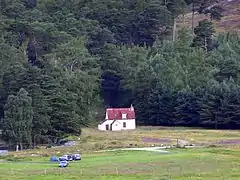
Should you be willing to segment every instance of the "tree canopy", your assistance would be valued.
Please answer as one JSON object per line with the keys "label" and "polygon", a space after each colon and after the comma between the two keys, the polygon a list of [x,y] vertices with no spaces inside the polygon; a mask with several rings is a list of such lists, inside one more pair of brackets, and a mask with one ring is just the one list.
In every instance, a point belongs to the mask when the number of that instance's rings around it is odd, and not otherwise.
{"label": "tree canopy", "polygon": [[[216,1],[208,0],[99,0],[92,1],[70,0],[2,0],[0,4],[0,120],[0,128],[5,130],[1,137],[11,144],[32,147],[40,143],[55,143],[70,135],[80,135],[82,127],[95,126],[103,117],[105,107],[128,107],[133,103],[137,114],[137,123],[141,125],[172,125],[199,126],[214,128],[239,128],[240,70],[240,37],[239,33],[216,34],[213,21],[222,19],[223,9]],[[194,12],[206,15],[206,19],[199,22],[192,32],[189,28],[177,29],[176,18],[192,11],[194,20]]]}

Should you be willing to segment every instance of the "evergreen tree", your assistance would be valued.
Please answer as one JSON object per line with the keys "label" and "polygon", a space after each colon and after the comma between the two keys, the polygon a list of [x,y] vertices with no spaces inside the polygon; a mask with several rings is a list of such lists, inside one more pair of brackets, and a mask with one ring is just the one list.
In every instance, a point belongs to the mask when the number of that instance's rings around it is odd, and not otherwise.
{"label": "evergreen tree", "polygon": [[140,125],[144,124],[148,124],[148,120],[150,119],[151,114],[145,109],[148,109],[149,105],[149,100],[152,89],[156,87],[157,79],[155,74],[150,66],[146,64],[142,64],[137,71],[136,75],[136,79],[133,84],[133,103],[136,110],[136,111],[138,122]]}
{"label": "evergreen tree", "polygon": [[201,47],[207,52],[213,49],[214,48],[214,44],[213,35],[215,32],[215,30],[213,26],[213,23],[205,19],[205,20],[200,21],[198,26],[194,29],[195,37],[193,40],[193,42],[192,46],[196,46]]}
{"label": "evergreen tree", "polygon": [[210,18],[215,20],[221,20],[221,19],[223,16],[224,9],[217,3],[220,1],[216,0],[201,0],[201,2],[197,10],[200,14],[210,14]]}
{"label": "evergreen tree", "polygon": [[53,61],[55,68],[49,71],[55,71],[53,72],[59,71],[58,78],[60,81],[61,86],[66,87],[68,90],[77,95],[76,99],[77,107],[76,112],[81,120],[80,124],[85,126],[89,126],[94,117],[90,117],[94,114],[95,109],[99,106],[100,101],[99,96],[99,85],[100,71],[99,58],[93,57],[90,55],[84,45],[84,42],[81,38],[72,42],[71,44],[63,45],[56,50],[50,59]]}
{"label": "evergreen tree", "polygon": [[187,6],[186,2],[183,0],[168,0],[167,2],[166,0],[166,5],[168,9],[172,14],[173,20],[173,31],[172,35],[173,37],[173,41],[175,40],[176,36],[176,19],[180,14],[184,14],[186,10]]}
{"label": "evergreen tree", "polygon": [[135,41],[134,42],[135,44],[143,46],[146,45],[151,47],[157,39],[163,39],[161,40],[167,39],[168,36],[171,35],[171,31],[172,17],[171,12],[164,6],[158,1],[152,1],[154,2],[150,2],[144,10],[143,12],[139,13],[133,25],[133,31],[135,31],[136,32],[134,36]]}
{"label": "evergreen tree", "polygon": [[174,99],[174,94],[167,89],[162,87],[158,85],[155,89],[153,89],[149,96],[149,100],[148,107],[144,110],[147,111],[150,115],[150,116],[147,122],[146,121],[147,124],[156,126],[160,125],[164,125],[168,126],[175,125],[176,122],[174,122],[174,108],[175,104]]}
{"label": "evergreen tree", "polygon": [[104,47],[104,45],[109,43],[113,44],[115,43],[115,39],[113,34],[112,33],[112,32],[105,28],[103,29],[97,29],[97,30],[90,33],[89,34],[89,38],[87,42],[86,41],[86,46],[90,53],[94,55],[103,53],[102,52],[102,48]]}
{"label": "evergreen tree", "polygon": [[223,11],[224,11],[222,7],[217,3],[220,1],[216,0],[185,0],[186,4],[192,6],[192,31],[194,34],[194,22],[195,12],[198,12],[200,14],[206,14],[206,15],[210,14],[211,19],[219,20],[221,19],[223,15]]}
{"label": "evergreen tree", "polygon": [[40,86],[41,79],[43,75],[40,69],[36,67],[29,65],[26,74],[24,74],[21,80],[21,85],[29,92],[29,96],[33,97],[32,98],[33,118],[32,123],[33,121],[33,125],[32,130],[33,128],[32,135],[33,145],[35,145],[41,142],[46,144],[47,140],[47,136],[50,126],[50,116],[51,108],[48,103],[46,97],[44,95]]}
{"label": "evergreen tree", "polygon": [[[129,107],[132,103],[136,109],[137,123],[141,125],[175,125],[198,126],[217,128],[230,128],[239,127],[239,95],[240,75],[239,71],[240,37],[238,32],[222,34],[216,33],[213,26],[214,20],[221,20],[223,13],[223,6],[215,0],[98,0],[90,1],[68,0],[1,0],[0,7],[0,111],[1,119],[9,118],[4,113],[4,106],[11,95],[17,97],[20,88],[24,88],[32,99],[32,123],[31,138],[22,138],[23,143],[36,145],[50,141],[55,142],[70,135],[80,135],[82,127],[96,126],[99,120],[104,119],[105,107]],[[195,37],[186,28],[178,31],[176,20],[190,8],[192,12],[192,26]],[[210,21],[204,20],[195,28],[195,13],[208,16]],[[4,123],[0,123],[1,131]]]}
{"label": "evergreen tree", "polygon": [[176,121],[175,122],[176,125],[189,126],[194,126],[199,125],[200,119],[200,115],[199,113],[201,105],[201,96],[199,96],[198,92],[179,92],[177,95],[176,103],[174,112]]}
{"label": "evergreen tree", "polygon": [[4,107],[3,131],[3,138],[9,142],[10,144],[14,144],[19,145],[21,150],[23,149],[25,143],[26,147],[31,147],[32,143],[32,129],[33,123],[32,125],[33,114],[32,105],[32,101],[31,97],[29,97],[27,92],[25,89],[21,88],[16,96],[15,95],[11,95],[8,97],[6,105]]}
{"label": "evergreen tree", "polygon": [[36,7],[37,3],[37,0],[21,0],[23,1],[25,6],[28,8],[32,9]]}
{"label": "evergreen tree", "polygon": [[43,95],[46,97],[46,100],[51,110],[49,113],[50,119],[50,126],[47,134],[49,138],[53,143],[58,143],[61,138],[65,138],[66,136],[71,134],[74,135],[80,135],[81,131],[80,127],[82,123],[79,123],[79,118],[77,114],[76,113],[76,104],[77,96],[76,94],[69,91],[64,87],[61,87],[60,83],[50,75],[44,75],[40,83],[40,87],[42,90]]}

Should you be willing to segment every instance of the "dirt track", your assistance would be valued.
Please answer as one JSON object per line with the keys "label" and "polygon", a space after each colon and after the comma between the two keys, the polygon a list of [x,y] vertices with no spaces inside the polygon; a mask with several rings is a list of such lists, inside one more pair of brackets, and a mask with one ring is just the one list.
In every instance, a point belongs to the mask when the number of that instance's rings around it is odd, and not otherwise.
{"label": "dirt track", "polygon": [[[172,142],[176,142],[177,143],[181,146],[186,146],[190,144],[190,142],[186,140],[182,139],[177,139],[179,140],[168,138],[142,138],[142,141],[146,143],[156,143],[160,144],[158,143],[166,144],[164,143],[168,144]],[[228,140],[221,140],[214,142],[213,142],[208,145],[212,144],[219,145],[240,145],[240,139],[230,139]]]}

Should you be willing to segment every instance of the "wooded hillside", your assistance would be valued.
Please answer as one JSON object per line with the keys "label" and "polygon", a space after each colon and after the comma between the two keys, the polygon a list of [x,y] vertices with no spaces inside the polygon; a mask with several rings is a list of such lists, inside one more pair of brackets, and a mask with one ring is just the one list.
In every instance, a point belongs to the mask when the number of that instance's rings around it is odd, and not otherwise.
{"label": "wooded hillside", "polygon": [[[213,128],[240,128],[240,35],[236,32],[216,35],[214,23],[224,18],[224,9],[213,0],[48,0],[1,0],[0,11],[0,111],[2,138],[10,144],[17,144],[31,147],[39,143],[54,143],[69,135],[80,135],[81,127],[94,125],[104,118],[104,107],[129,107],[132,103],[137,112],[137,124],[142,125],[170,125],[199,126]],[[186,15],[190,10],[211,18],[202,20],[195,26],[177,30],[177,18]]]}
{"label": "wooded hillside", "polygon": [[[224,11],[222,13],[223,16],[220,21],[213,21],[214,24],[216,28],[216,33],[229,32],[236,31],[240,29],[240,5],[239,0],[219,0],[217,3],[218,5],[222,7]],[[178,29],[179,28],[186,27],[190,27],[192,24],[192,13],[190,12],[183,17],[184,16],[179,16],[177,22]],[[198,22],[206,18],[210,19],[210,16],[206,16],[206,15],[195,12],[194,25],[197,26]]]}

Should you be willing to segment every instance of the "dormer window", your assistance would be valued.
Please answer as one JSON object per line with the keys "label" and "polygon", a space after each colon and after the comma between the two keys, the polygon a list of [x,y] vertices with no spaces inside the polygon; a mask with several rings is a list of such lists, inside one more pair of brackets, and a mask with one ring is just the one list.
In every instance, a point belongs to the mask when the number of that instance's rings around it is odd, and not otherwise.
{"label": "dormer window", "polygon": [[122,114],[122,119],[126,119],[127,117],[126,118],[127,114]]}

